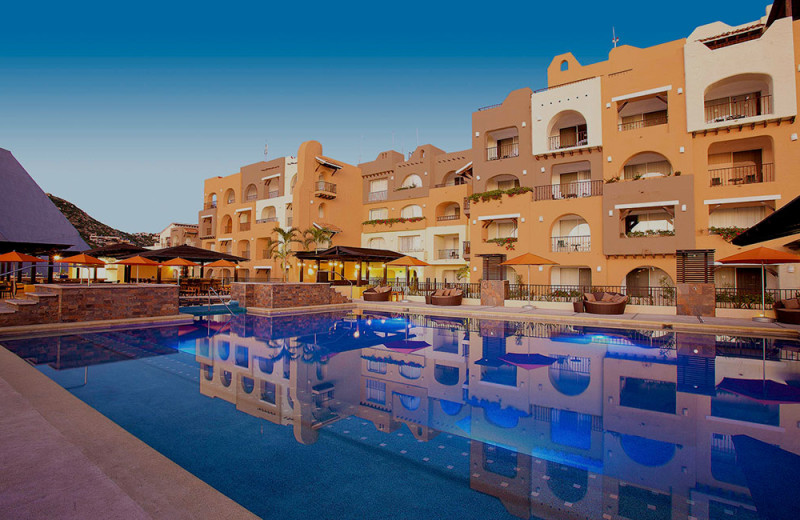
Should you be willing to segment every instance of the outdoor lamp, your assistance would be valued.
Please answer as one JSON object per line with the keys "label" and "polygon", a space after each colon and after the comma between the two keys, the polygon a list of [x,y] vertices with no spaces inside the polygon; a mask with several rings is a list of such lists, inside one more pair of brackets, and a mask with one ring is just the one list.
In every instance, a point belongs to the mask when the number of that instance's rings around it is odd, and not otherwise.
{"label": "outdoor lamp", "polygon": [[314,272],[312,268],[310,266],[308,269],[308,274],[309,276],[313,276]]}

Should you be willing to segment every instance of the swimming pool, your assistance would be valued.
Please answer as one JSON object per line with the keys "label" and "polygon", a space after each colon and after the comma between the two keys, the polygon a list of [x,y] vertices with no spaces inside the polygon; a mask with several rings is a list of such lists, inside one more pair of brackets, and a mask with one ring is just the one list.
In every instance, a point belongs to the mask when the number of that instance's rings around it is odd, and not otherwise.
{"label": "swimming pool", "polygon": [[256,514],[268,518],[516,518],[665,518],[751,519],[767,511],[773,518],[795,508],[794,499],[761,466],[792,468],[794,453],[800,452],[800,344],[791,340],[688,334],[662,330],[620,330],[567,325],[368,312],[356,314],[342,312],[268,318],[248,315],[212,317],[187,325],[11,340],[2,343],[63,387],[184,468]]}

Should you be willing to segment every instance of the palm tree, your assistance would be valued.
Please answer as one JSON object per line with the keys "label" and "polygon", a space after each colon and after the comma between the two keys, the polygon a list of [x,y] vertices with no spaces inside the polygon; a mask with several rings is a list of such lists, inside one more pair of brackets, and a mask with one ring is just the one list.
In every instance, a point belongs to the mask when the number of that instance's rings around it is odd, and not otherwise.
{"label": "palm tree", "polygon": [[312,242],[315,246],[315,251],[319,251],[320,244],[328,244],[333,236],[333,232],[329,229],[325,228],[311,227],[302,232],[305,237],[303,241],[304,247],[307,251]]}
{"label": "palm tree", "polygon": [[284,229],[280,227],[276,227],[272,230],[277,236],[278,240],[271,240],[267,245],[267,254],[271,259],[280,260],[283,282],[286,282],[286,268],[293,254],[291,247],[292,242],[302,242],[297,236],[299,230],[295,226],[288,229]]}

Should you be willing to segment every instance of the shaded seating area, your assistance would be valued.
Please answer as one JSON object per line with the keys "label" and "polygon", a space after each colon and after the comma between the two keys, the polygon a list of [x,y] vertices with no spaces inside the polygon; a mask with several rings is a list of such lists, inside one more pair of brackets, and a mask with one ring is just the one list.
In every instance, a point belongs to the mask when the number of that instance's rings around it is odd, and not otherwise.
{"label": "shaded seating area", "polygon": [[427,304],[443,306],[458,306],[462,304],[463,296],[463,290],[456,288],[450,289],[438,289],[425,297]]}
{"label": "shaded seating area", "polygon": [[796,298],[792,299],[787,299],[778,301],[773,304],[773,308],[778,322],[792,324],[796,324],[800,325],[800,299]]}
{"label": "shaded seating area", "polygon": [[583,299],[584,308],[586,313],[609,315],[618,315],[624,313],[628,301],[628,297],[619,293],[607,292],[597,292],[593,293],[585,293]]}
{"label": "shaded seating area", "polygon": [[333,285],[352,285],[359,286],[368,285],[372,273],[379,270],[382,283],[386,284],[387,272],[386,264],[403,256],[402,254],[389,250],[344,246],[335,246],[321,251],[304,251],[298,252],[294,255],[301,263],[299,282],[331,283]]}

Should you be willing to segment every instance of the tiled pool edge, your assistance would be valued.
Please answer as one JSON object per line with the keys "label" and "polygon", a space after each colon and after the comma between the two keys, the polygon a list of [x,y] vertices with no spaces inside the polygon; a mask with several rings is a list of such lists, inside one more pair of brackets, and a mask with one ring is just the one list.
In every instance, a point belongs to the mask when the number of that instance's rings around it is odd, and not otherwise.
{"label": "tiled pool edge", "polygon": [[[153,518],[169,519],[210,517],[251,519],[257,517],[238,504],[168,459],[71,394],[49,378],[3,347],[0,339],[0,377],[28,402],[31,407],[78,449],[108,478]],[[37,439],[30,438],[30,449],[35,449]],[[70,507],[72,501],[64,499],[64,507]],[[57,511],[52,511],[52,516],[60,516]]]}
{"label": "tiled pool edge", "polygon": [[22,336],[27,337],[34,335],[58,335],[75,330],[82,332],[96,332],[124,328],[160,327],[170,325],[179,325],[193,323],[194,317],[187,314],[178,314],[176,315],[157,317],[135,318],[64,323],[54,323],[0,327],[0,341]]}

